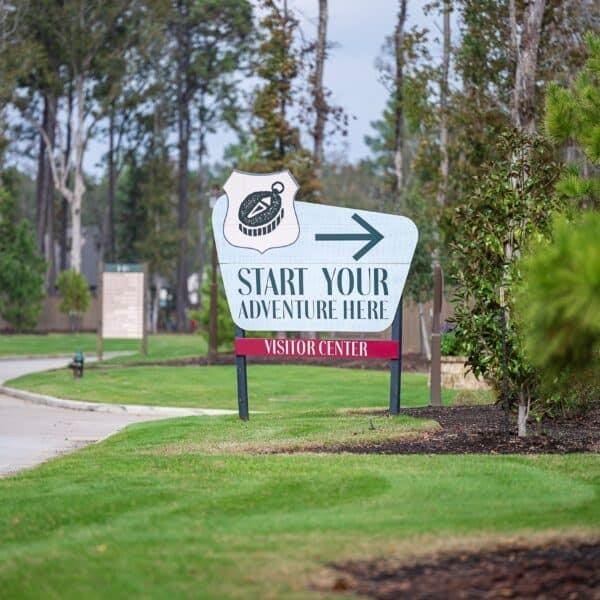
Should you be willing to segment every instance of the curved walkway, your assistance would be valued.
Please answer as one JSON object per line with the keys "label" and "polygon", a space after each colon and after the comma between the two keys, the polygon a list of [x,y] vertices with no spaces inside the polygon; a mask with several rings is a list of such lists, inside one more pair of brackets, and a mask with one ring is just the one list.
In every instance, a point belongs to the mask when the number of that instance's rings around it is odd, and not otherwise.
{"label": "curved walkway", "polygon": [[[148,407],[151,411],[143,411],[144,407],[138,407],[141,414],[135,414],[117,405],[93,405],[90,409],[76,402],[26,394],[11,390],[9,395],[0,392],[0,476],[8,475],[39,464],[54,457],[104,439],[132,423],[195,414],[228,414],[234,411],[205,412],[198,410],[171,409],[167,407]],[[22,359],[0,360],[0,386],[7,380],[29,373],[64,367],[68,364],[70,359],[66,358]],[[86,357],[88,362],[95,359]]]}

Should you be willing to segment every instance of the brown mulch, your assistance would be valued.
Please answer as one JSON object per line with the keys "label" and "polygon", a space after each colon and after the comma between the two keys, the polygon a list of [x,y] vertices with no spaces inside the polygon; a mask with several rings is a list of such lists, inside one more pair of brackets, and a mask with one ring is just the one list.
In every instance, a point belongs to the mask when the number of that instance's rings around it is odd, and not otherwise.
{"label": "brown mulch", "polygon": [[[467,454],[474,453],[497,454],[516,454],[600,452],[600,407],[581,416],[569,419],[560,419],[542,422],[540,432],[536,424],[529,424],[529,437],[518,438],[513,424],[506,430],[502,411],[497,406],[482,406],[434,407],[403,409],[400,413],[411,416],[436,420],[441,426],[441,431],[426,432],[422,436],[373,442],[354,442],[304,447],[303,451],[330,453],[383,454]],[[361,415],[375,414],[382,415],[387,411],[375,411]]]}
{"label": "brown mulch", "polygon": [[349,592],[381,600],[425,600],[518,598],[600,600],[600,543],[572,543],[535,548],[517,548],[477,553],[461,553],[436,559],[427,559],[411,564],[403,564],[397,560],[382,559],[369,561],[356,561],[331,565],[336,575],[328,586],[330,591]]}

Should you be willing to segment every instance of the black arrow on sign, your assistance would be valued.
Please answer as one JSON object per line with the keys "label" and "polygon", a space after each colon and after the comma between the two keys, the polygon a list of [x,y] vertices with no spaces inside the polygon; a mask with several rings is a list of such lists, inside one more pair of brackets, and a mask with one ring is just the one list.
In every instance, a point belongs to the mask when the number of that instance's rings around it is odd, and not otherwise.
{"label": "black arrow on sign", "polygon": [[315,241],[367,241],[369,242],[353,255],[354,260],[359,260],[385,237],[356,213],[352,215],[352,219],[364,228],[367,233],[345,234],[315,234]]}

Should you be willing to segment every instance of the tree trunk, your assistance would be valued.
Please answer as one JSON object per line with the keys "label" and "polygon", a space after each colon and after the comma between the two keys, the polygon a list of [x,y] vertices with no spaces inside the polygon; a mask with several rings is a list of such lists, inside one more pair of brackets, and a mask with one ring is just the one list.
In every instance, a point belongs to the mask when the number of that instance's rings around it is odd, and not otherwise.
{"label": "tree trunk", "polygon": [[395,87],[394,110],[394,159],[395,181],[395,190],[398,202],[400,202],[405,183],[405,179],[404,164],[405,160],[404,153],[404,121],[403,98],[404,44],[404,30],[406,19],[407,0],[399,0],[399,9],[394,38],[395,54]]}
{"label": "tree trunk", "polygon": [[177,260],[176,303],[176,327],[178,332],[185,332],[187,328],[187,321],[186,312],[188,301],[188,227],[189,209],[188,186],[189,141],[190,137],[190,113],[185,80],[188,68],[189,56],[186,52],[182,51],[180,57],[178,67],[179,71],[178,76],[177,105],[178,133],[178,221],[179,246]]}
{"label": "tree trunk", "polygon": [[213,235],[212,251],[211,254],[211,274],[210,297],[209,328],[209,339],[208,356],[209,362],[213,362],[217,355],[218,351],[218,264],[216,246]]}
{"label": "tree trunk", "polygon": [[511,110],[511,116],[513,124],[516,128],[531,133],[535,133],[535,107],[534,102],[538,52],[545,4],[545,0],[531,0],[524,10],[522,27],[518,31],[517,24],[515,0],[510,0],[509,5],[510,12],[511,38],[516,58],[516,68]]}
{"label": "tree trunk", "polygon": [[203,305],[204,299],[202,295],[202,287],[203,277],[207,260],[207,248],[208,244],[206,230],[210,218],[207,203],[205,200],[198,209],[196,213],[196,219],[198,234],[196,248],[198,283],[198,307],[201,311]]}
{"label": "tree trunk", "polygon": [[50,157],[54,150],[56,130],[56,117],[58,101],[54,94],[48,93],[44,95],[44,110],[42,127],[46,135],[40,135],[40,153],[38,161],[38,171],[36,197],[37,212],[36,225],[38,240],[38,250],[44,257],[47,263],[46,282],[47,292],[52,295],[55,291],[56,271],[56,263],[54,249],[54,189],[51,170]]}
{"label": "tree trunk", "polygon": [[429,362],[431,359],[431,350],[429,342],[430,336],[429,334],[425,317],[424,306],[422,302],[418,302],[418,308],[420,332],[422,355],[423,353]]}
{"label": "tree trunk", "polygon": [[[523,11],[521,28],[517,24],[516,0],[509,0],[509,15],[512,44],[516,62],[515,77],[511,107],[511,119],[515,128],[530,133],[535,133],[535,107],[534,102],[537,71],[537,61],[543,17],[545,6],[545,0],[530,0]],[[518,414],[518,436],[523,437],[527,435],[527,429],[526,424],[529,412],[529,400],[525,398],[524,389],[519,391]],[[514,250],[512,237],[504,243],[505,273],[509,269],[513,259]],[[507,292],[508,285],[503,282],[500,292],[506,326],[510,319],[510,312],[505,296]],[[518,181],[514,177],[511,183],[517,194]],[[508,281],[508,274],[503,278]]]}
{"label": "tree trunk", "polygon": [[83,161],[86,141],[84,105],[84,80],[82,75],[78,75],[75,82],[76,90],[76,124],[74,132],[74,178],[72,195],[70,199],[71,219],[71,227],[72,231],[70,261],[71,268],[77,272],[81,272],[81,258],[82,242],[81,219],[81,211],[83,196],[86,190],[83,169]]}
{"label": "tree trunk", "polygon": [[204,160],[206,152],[206,133],[205,118],[206,112],[203,99],[204,93],[199,106],[198,115],[198,173],[197,192],[199,200],[199,205],[196,212],[197,230],[197,238],[195,255],[197,259],[198,289],[198,309],[201,310],[204,302],[202,291],[203,277],[207,260],[208,245],[207,224],[210,220],[210,200],[213,196],[212,191],[206,190],[206,183],[204,175]]}
{"label": "tree trunk", "polygon": [[[69,205],[67,200],[64,196],[61,201],[60,222],[60,237],[59,241],[60,247],[60,270],[63,271],[68,268],[68,234],[69,212]],[[66,140],[64,152],[64,161],[67,165],[71,151],[72,137],[72,126],[71,122],[73,111],[73,87],[70,83],[67,98]]]}
{"label": "tree trunk", "polygon": [[438,188],[437,199],[438,207],[443,208],[447,203],[447,194],[449,171],[448,138],[448,116],[447,112],[448,84],[451,39],[450,20],[451,4],[450,0],[444,0],[443,19],[443,48],[442,67],[440,81],[440,153],[441,157],[440,166],[440,183]]}
{"label": "tree trunk", "polygon": [[[317,33],[314,81],[314,95],[313,99],[315,112],[315,122],[313,139],[314,143],[313,148],[313,161],[315,177],[320,182],[322,178],[323,151],[325,126],[327,118],[328,108],[323,85],[324,67],[326,56],[328,13],[328,4],[327,0],[319,0],[318,35]],[[317,193],[317,197],[321,196],[320,189]]]}
{"label": "tree trunk", "polygon": [[[46,149],[46,143],[44,135],[40,134],[39,147],[37,176],[36,183],[36,237],[39,254],[43,254],[44,248],[44,240],[46,229],[47,208],[46,207],[47,196],[45,194],[45,178],[50,175],[46,170],[46,166],[49,165],[49,158]],[[50,139],[53,133],[50,131],[48,125],[49,117],[48,96],[44,94],[44,106],[42,120],[42,128]]]}
{"label": "tree trunk", "polygon": [[151,304],[150,309],[150,331],[156,335],[158,328],[158,322],[160,303],[160,279],[155,273],[152,276],[151,296],[150,300]]}
{"label": "tree trunk", "polygon": [[110,107],[108,137],[109,145],[107,157],[108,176],[107,204],[103,230],[103,253],[110,263],[114,261],[116,256],[115,239],[115,220],[114,216],[115,212],[116,181],[115,148],[115,108],[114,101]]}
{"label": "tree trunk", "polygon": [[[444,0],[443,9],[443,50],[440,81],[440,104],[439,108],[440,128],[440,153],[441,157],[439,169],[439,175],[440,179],[437,192],[437,205],[441,213],[447,202],[449,171],[448,136],[448,112],[447,108],[449,68],[451,44],[450,16],[451,10],[451,0]],[[436,266],[440,264],[440,231],[438,225],[434,229],[434,245],[432,255],[432,269],[435,273]]]}
{"label": "tree trunk", "polygon": [[521,391],[519,396],[518,413],[518,437],[527,437],[527,421],[529,414],[529,403],[525,396],[525,392]]}
{"label": "tree trunk", "polygon": [[49,176],[45,181],[45,187],[47,187],[48,199],[46,203],[47,215],[47,224],[44,242],[44,254],[47,264],[46,282],[47,292],[50,296],[55,294],[56,280],[56,264],[55,245],[54,224],[55,220],[54,199],[54,189],[51,182],[51,178]]}
{"label": "tree trunk", "polygon": [[68,268],[68,263],[67,259],[68,251],[68,232],[69,210],[68,202],[64,198],[61,200],[60,221],[60,234],[59,243],[60,249],[59,268],[61,272]]}

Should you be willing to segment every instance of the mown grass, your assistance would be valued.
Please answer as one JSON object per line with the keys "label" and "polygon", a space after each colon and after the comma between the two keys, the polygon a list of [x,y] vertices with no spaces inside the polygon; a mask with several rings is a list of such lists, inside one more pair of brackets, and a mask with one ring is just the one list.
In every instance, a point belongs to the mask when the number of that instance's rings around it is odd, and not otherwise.
{"label": "mown grass", "polygon": [[[596,455],[538,456],[395,456],[303,453],[287,454],[339,442],[366,442],[422,433],[437,426],[430,421],[372,415],[351,409],[387,407],[390,375],[385,372],[291,365],[248,365],[250,408],[257,411],[246,424],[232,417],[176,419],[135,425],[104,442],[0,482],[0,598],[55,598],[276,598],[295,599],[340,597],[330,591],[316,591],[334,583],[322,574],[325,567],[335,561],[420,554],[446,547],[480,547],[505,539],[600,535],[600,457]],[[123,365],[89,369],[82,380],[74,380],[66,369],[17,379],[10,384],[64,397],[99,401],[235,408],[235,367],[134,367]],[[425,375],[403,375],[403,406],[425,405],[429,401]],[[455,395],[445,390],[445,402],[450,403]]]}
{"label": "mown grass", "polygon": [[[0,482],[0,595],[4,598],[286,598],[335,597],[333,593],[317,593],[310,588],[327,564],[341,560],[418,553],[462,540],[484,545],[499,536],[531,536],[554,533],[599,531],[600,462],[596,455],[542,456],[452,456],[260,455],[228,451],[224,446],[301,439],[312,428],[335,428],[345,419],[364,419],[329,415],[257,415],[247,424],[233,417],[180,419],[136,425],[103,443]],[[330,422],[326,426],[315,423],[319,418]]]}
{"label": "mown grass", "polygon": [[[100,402],[235,409],[237,405],[235,366],[185,367],[150,366],[122,368],[96,368],[87,370],[82,379],[74,379],[67,369],[29,375],[7,382],[7,385],[44,394],[73,399]],[[325,408],[387,407],[389,402],[389,372],[300,365],[256,365],[248,364],[248,386],[251,410],[264,411],[298,410],[302,411]],[[402,380],[402,404],[407,407],[428,404],[427,376],[419,374],[406,373]],[[444,402],[450,402],[455,393],[451,390],[443,390]]]}
{"label": "mown grass", "polygon": [[[96,354],[96,334],[92,333],[66,334],[53,333],[36,335],[0,335],[0,356],[68,355],[80,350],[88,354]],[[148,356],[137,355],[141,347],[141,342],[137,340],[113,339],[103,340],[104,352],[117,351],[130,351],[136,354],[132,356],[111,359],[116,362],[151,361],[198,356],[206,354],[207,348],[205,341],[198,335],[157,334],[149,336],[148,343]]]}
{"label": "mown grass", "polygon": [[[48,334],[0,334],[0,356],[11,356],[66,355],[72,354],[79,350],[90,354],[96,352],[96,335],[91,333],[67,334],[52,333]],[[135,340],[113,339],[104,341],[104,351],[137,351],[141,344]]]}

